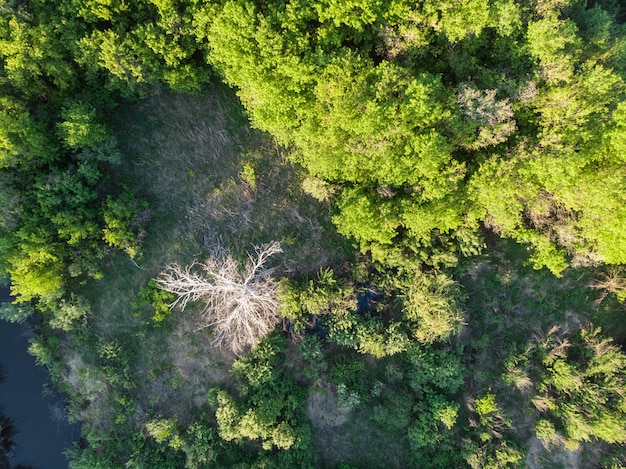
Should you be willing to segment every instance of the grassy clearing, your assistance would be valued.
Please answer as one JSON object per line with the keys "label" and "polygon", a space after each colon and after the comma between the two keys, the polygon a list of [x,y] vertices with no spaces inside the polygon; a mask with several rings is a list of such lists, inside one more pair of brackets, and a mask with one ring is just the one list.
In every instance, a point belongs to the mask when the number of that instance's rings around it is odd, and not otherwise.
{"label": "grassy clearing", "polygon": [[307,404],[307,412],[312,425],[317,457],[317,466],[323,468],[334,468],[339,467],[343,464],[352,467],[363,468],[399,468],[406,467],[408,444],[402,434],[391,435],[378,427],[370,421],[371,411],[368,405],[363,404],[349,412],[341,409],[335,386],[326,382],[311,387]]}
{"label": "grassy clearing", "polygon": [[320,468],[336,468],[343,464],[357,468],[406,468],[409,460],[407,453],[409,449],[405,434],[391,434],[371,421],[371,410],[369,405],[363,405],[347,414],[338,407],[336,391],[332,386],[325,385],[311,390],[307,410],[312,423]]}
{"label": "grassy clearing", "polygon": [[[322,267],[341,264],[348,250],[330,224],[330,206],[321,204],[302,191],[300,175],[271,140],[250,128],[238,102],[230,90],[216,86],[192,97],[162,92],[141,103],[119,109],[111,118],[123,156],[122,163],[110,177],[122,182],[150,203],[150,218],[141,256],[134,262],[122,255],[112,257],[102,279],[85,286],[83,293],[91,302],[92,314],[81,344],[74,342],[67,347],[73,354],[68,367],[69,383],[86,401],[75,413],[78,417],[98,427],[106,427],[127,418],[140,423],[155,417],[187,416],[206,402],[207,390],[216,385],[230,387],[232,380],[228,370],[235,356],[214,346],[209,333],[196,331],[198,323],[197,311],[176,312],[158,325],[152,321],[150,308],[133,306],[139,291],[169,263],[178,262],[185,265],[195,258],[202,260],[207,248],[219,242],[240,260],[256,245],[276,240],[282,242],[284,253],[276,258],[281,275],[301,275],[314,272]],[[116,361],[118,371],[127,366],[128,395],[138,396],[135,405],[122,402],[126,397],[111,392],[117,385],[103,373],[88,372],[88,368],[100,369]],[[109,356],[111,347],[118,351]]]}
{"label": "grassy clearing", "polygon": [[[251,245],[277,240],[282,242],[285,251],[282,260],[287,271],[296,268],[313,271],[341,260],[331,256],[344,241],[334,234],[327,215],[331,207],[322,205],[302,192],[300,175],[285,159],[281,151],[267,136],[251,130],[241,109],[229,90],[217,86],[205,94],[196,96],[164,95],[154,97],[133,109],[124,111],[118,118],[118,137],[129,158],[124,171],[129,184],[138,184],[134,188],[150,201],[153,211],[152,231],[156,237],[146,241],[146,258],[169,261],[200,254],[203,247],[219,242],[240,255],[249,250]],[[159,247],[170,246],[170,252],[153,251]],[[178,243],[168,243],[167,236],[174,236]]]}
{"label": "grassy clearing", "polygon": [[491,255],[479,260],[466,270],[461,280],[467,294],[465,322],[469,325],[464,330],[462,339],[476,352],[476,356],[481,362],[478,368],[482,374],[491,370],[487,360],[496,360],[511,348],[524,343],[533,336],[540,336],[554,326],[574,329],[595,318],[597,313],[594,303],[598,293],[587,287],[589,272],[584,270],[567,270],[560,279],[543,270],[538,272],[527,264],[527,254],[511,241],[502,240]]}

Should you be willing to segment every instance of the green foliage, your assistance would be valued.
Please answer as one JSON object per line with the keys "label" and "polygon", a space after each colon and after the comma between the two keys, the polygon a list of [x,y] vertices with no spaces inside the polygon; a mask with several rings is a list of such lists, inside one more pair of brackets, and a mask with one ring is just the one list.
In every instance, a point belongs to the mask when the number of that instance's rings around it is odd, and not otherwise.
{"label": "green foliage", "polygon": [[120,197],[116,198],[109,196],[105,202],[103,214],[105,225],[103,238],[106,243],[113,247],[119,248],[125,252],[133,259],[141,255],[139,248],[142,239],[145,234],[143,226],[147,216],[147,203],[143,201],[137,200],[129,190],[125,190]]}
{"label": "green foliage", "polygon": [[79,448],[76,446],[67,452],[70,459],[69,467],[72,469],[112,469],[119,467],[119,452],[128,435],[122,435],[104,434],[96,435],[93,433],[86,433],[85,437],[89,444],[86,448]]}
{"label": "green foliage", "polygon": [[556,445],[562,442],[562,440],[554,426],[552,422],[548,420],[544,419],[540,419],[535,422],[534,428],[536,437],[542,441],[545,445],[549,446]]}
{"label": "green foliage", "polygon": [[[147,469],[151,467],[184,467],[183,455],[172,451],[167,447],[155,445],[153,440],[142,431],[133,431],[121,427],[113,431],[101,433],[91,432],[87,434],[86,439],[87,443],[86,447],[72,449],[69,453],[71,460],[69,465],[70,469],[110,469],[122,467],[130,469]],[[120,455],[125,445],[130,449],[124,461],[120,461]]]}
{"label": "green foliage", "polygon": [[346,311],[332,316],[323,320],[329,330],[328,339],[336,344],[346,346],[365,354],[370,354],[377,358],[393,355],[404,351],[410,344],[401,324],[397,323],[384,324],[379,318],[367,313],[361,315],[355,311],[350,312]]}
{"label": "green foliage", "polygon": [[49,322],[50,326],[66,331],[69,331],[77,328],[82,324],[84,325],[90,310],[90,305],[83,298],[72,296],[70,300],[61,299],[59,302],[50,306],[50,310],[52,316]]}
{"label": "green foliage", "polygon": [[[170,307],[168,305],[174,301],[175,295],[158,288],[155,280],[150,280],[147,285],[141,288],[139,292],[137,301],[132,302],[132,307],[138,310],[149,306],[153,311],[152,320],[157,323],[164,321],[171,313]],[[134,314],[139,314],[139,310]]]}
{"label": "green foliage", "polygon": [[65,18],[81,18],[85,24],[80,32],[75,44],[76,60],[94,76],[101,75],[104,69],[107,73],[108,86],[125,94],[136,92],[146,92],[147,86],[163,83],[178,91],[194,91],[209,79],[211,74],[196,59],[199,48],[192,33],[196,5],[156,1],[130,5],[113,2],[93,2],[83,1],[67,2],[63,5],[62,13]]}
{"label": "green foliage", "polygon": [[347,391],[352,391],[359,395],[364,396],[367,391],[367,382],[365,374],[365,365],[363,361],[358,359],[353,354],[341,354],[331,360],[329,364],[328,375],[329,379],[338,386],[343,385]]}
{"label": "green foliage", "polygon": [[256,189],[257,184],[256,179],[256,174],[254,166],[250,163],[245,163],[240,174],[241,179],[247,183],[253,190]]}
{"label": "green foliage", "polygon": [[[311,433],[304,416],[306,394],[285,368],[285,345],[274,335],[232,366],[239,388],[212,392],[216,420],[154,416],[137,427],[140,404],[132,354],[110,320],[90,315],[87,303],[74,293],[89,278],[99,279],[112,247],[138,259],[148,211],[143,203],[117,186],[119,153],[106,122],[110,108],[125,98],[162,93],[160,86],[187,92],[199,90],[212,74],[206,63],[237,90],[254,124],[289,148],[289,158],[307,171],[307,191],[334,204],[333,220],[339,230],[397,280],[372,310],[360,311],[354,293],[368,285],[341,279],[334,271],[321,271],[316,279],[282,281],[281,313],[292,322],[294,338],[316,321],[329,340],[308,334],[299,345],[309,379],[328,378],[337,385],[339,406],[346,414],[372,402],[372,421],[408,440],[414,467],[505,467],[523,464],[523,452],[509,439],[510,413],[497,385],[474,390],[499,373],[536,409],[533,431],[546,445],[564,442],[570,449],[587,440],[624,444],[624,355],[593,329],[537,340],[523,356],[524,341],[507,321],[522,328],[564,318],[549,303],[569,304],[560,293],[555,299],[541,290],[548,277],[533,277],[531,296],[507,287],[517,272],[471,272],[492,285],[488,302],[465,297],[452,279],[437,270],[483,250],[482,228],[529,247],[531,265],[568,278],[566,267],[626,263],[625,153],[626,139],[624,8],[618,1],[425,0],[420,2],[308,0],[287,2],[146,0],[141,2],[72,0],[61,2],[5,2],[0,10],[0,205],[0,276],[10,276],[18,304],[2,307],[2,318],[21,321],[36,307],[43,311],[45,322],[65,338],[61,346],[45,334],[34,339],[31,348],[41,364],[53,365],[59,352],[66,352],[71,379],[76,380],[76,363],[86,359],[103,378],[84,401],[93,406],[110,392],[109,417],[119,428],[86,432],[88,447],[77,451],[71,467],[308,467],[314,464]],[[136,308],[154,307],[154,322],[167,318],[169,298],[149,284],[141,289]],[[473,361],[467,413],[456,400],[467,370],[459,341]],[[377,381],[362,364],[390,356],[388,382]],[[239,177],[261,195],[261,170],[247,163]],[[327,342],[349,347],[352,354],[323,363]],[[458,333],[467,319],[471,338]],[[124,162],[135,167],[134,147]],[[471,314],[463,312],[463,301],[472,303]],[[185,430],[176,422],[193,421]],[[136,342],[148,332],[138,329]]]}
{"label": "green foliage", "polygon": [[0,135],[0,165],[4,170],[0,200],[8,204],[9,218],[3,217],[0,267],[12,278],[12,290],[18,302],[40,301],[43,309],[58,309],[56,326],[67,329],[73,321],[65,322],[57,318],[80,317],[83,313],[67,304],[55,305],[73,284],[73,277],[99,277],[106,246],[101,241],[103,220],[101,202],[110,187],[103,184],[102,165],[116,160],[114,143],[102,118],[104,109],[112,104],[107,93],[102,91],[97,79],[87,80],[76,64],[72,55],[76,50],[73,44],[80,34],[76,23],[61,21],[55,8],[38,3],[27,5],[6,4],[0,16],[0,52],[4,64],[0,76],[2,109],[0,119],[3,123]]}
{"label": "green foliage", "polygon": [[458,466],[460,462],[460,455],[454,446],[453,439],[452,427],[456,421],[456,417],[458,410],[458,404],[450,401],[438,393],[426,393],[413,409],[417,417],[408,429],[408,436],[411,447],[415,453],[414,457],[417,464],[424,467],[443,467]]}
{"label": "green foliage", "polygon": [[129,441],[131,445],[131,455],[125,463],[125,467],[129,469],[146,469],[150,467],[182,467],[183,463],[180,452],[173,452],[166,446],[152,444],[152,443],[145,433],[137,431],[130,435]]}
{"label": "green foliage", "polygon": [[498,440],[493,444],[478,444],[465,439],[462,449],[465,461],[471,469],[481,469],[485,468],[494,469],[523,467],[524,461],[524,455],[514,444],[507,440]]}
{"label": "green foliage", "polygon": [[599,329],[583,329],[569,337],[552,330],[542,341],[532,345],[532,362],[534,381],[532,404],[542,416],[535,425],[536,436],[542,439],[546,445],[563,442],[568,448],[577,448],[583,441],[601,440],[611,443],[623,443],[626,439],[626,432],[623,427],[624,415],[624,400],[622,391],[624,384],[624,373],[626,358],[619,348],[611,344],[611,340],[602,336]]}
{"label": "green foliage", "polygon": [[214,463],[217,458],[218,452],[218,448],[216,444],[217,436],[215,428],[207,426],[205,422],[201,420],[192,423],[187,429],[183,438],[182,450],[184,451],[186,457],[185,464],[185,468],[190,469],[200,469],[205,467],[209,464]]}
{"label": "green foliage", "polygon": [[623,448],[615,448],[602,458],[601,463],[603,469],[623,469],[626,465],[626,452]]}
{"label": "green foliage", "polygon": [[301,341],[297,343],[298,350],[303,359],[307,363],[303,371],[308,378],[314,380],[318,379],[325,368],[323,345],[322,340],[316,335],[306,334]]}
{"label": "green foliage", "polygon": [[390,391],[383,393],[381,403],[373,407],[371,417],[374,422],[380,427],[388,431],[398,433],[406,430],[409,426],[412,419],[411,411],[413,404],[413,398],[409,392],[398,392]]}
{"label": "green foliage", "polygon": [[362,353],[369,354],[377,358],[381,358],[385,356],[391,356],[404,351],[409,346],[409,340],[401,325],[397,323],[391,323],[381,331],[381,325],[376,321],[370,320],[363,324],[357,325],[358,345],[357,350]]}
{"label": "green foliage", "polygon": [[[450,348],[446,349],[423,348],[414,343],[404,352],[398,355],[399,363],[389,362],[386,368],[385,381],[366,385],[370,392],[366,392],[369,418],[382,430],[391,434],[396,438],[406,438],[406,443],[410,448],[411,459],[410,464],[416,467],[464,467],[458,446],[460,426],[464,419],[460,413],[460,405],[454,395],[463,382],[464,371],[459,351]],[[367,376],[367,383],[371,383],[370,370],[364,370],[360,376]]]}
{"label": "green foliage", "polygon": [[34,119],[24,102],[12,96],[3,96],[0,99],[0,146],[0,168],[10,167],[27,164],[37,160],[47,160],[55,156],[55,146],[43,123]]}
{"label": "green foliage", "polygon": [[361,403],[361,399],[358,393],[349,390],[345,384],[342,383],[337,385],[337,407],[342,413],[346,414],[351,412],[356,407]]}
{"label": "green foliage", "polygon": [[[377,358],[393,355],[406,350],[409,340],[404,324],[396,321],[383,322],[380,311],[387,306],[382,303],[378,304],[370,311],[361,311],[353,288],[343,280],[336,280],[331,270],[320,271],[316,280],[298,283],[283,281],[279,295],[282,307],[282,315],[294,321],[294,329],[299,333],[311,321],[311,317],[323,327],[327,327],[329,340],[338,344],[352,348],[362,353],[372,355]],[[361,294],[364,298],[372,294],[369,290]]]}
{"label": "green foliage", "polygon": [[48,301],[53,301],[61,296],[64,282],[63,273],[63,265],[58,256],[53,253],[54,245],[45,245],[47,236],[40,231],[41,238],[37,239],[36,234],[28,235],[22,231],[17,236],[23,235],[25,239],[19,241],[18,249],[7,258],[8,268],[12,280],[11,289],[12,295],[16,296],[16,302],[27,302],[39,297]]}
{"label": "green foliage", "polygon": [[278,294],[281,307],[281,315],[295,321],[299,319],[306,320],[306,315],[319,315],[338,314],[348,309],[355,308],[355,299],[353,291],[344,279],[337,279],[332,269],[320,269],[316,279],[298,282],[290,282],[283,278]]}
{"label": "green foliage", "polygon": [[27,303],[23,304],[17,304],[6,302],[5,304],[4,302],[0,304],[0,318],[3,320],[14,323],[21,323],[25,321],[28,317],[35,313],[35,309],[31,305]]}
{"label": "green foliage", "polygon": [[[75,78],[65,45],[59,36],[58,30],[53,23],[49,23],[29,20],[27,11],[21,12],[7,5],[3,10],[0,19],[0,57],[3,63],[2,78],[6,82],[29,98],[53,98],[59,91],[67,93],[75,83]],[[51,95],[46,97],[48,91]]]}
{"label": "green foliage", "polygon": [[408,289],[403,312],[403,318],[409,326],[413,336],[420,342],[427,343],[446,339],[459,332],[463,322],[463,314],[460,307],[463,298],[458,284],[443,274],[425,274],[418,271]]}
{"label": "green foliage", "polygon": [[452,394],[456,392],[462,384],[465,368],[461,360],[461,350],[452,348],[443,348],[439,349],[430,347],[421,348],[423,347],[417,344],[412,344],[403,357],[407,367],[406,371],[410,386],[415,391],[420,392],[431,387]]}
{"label": "green foliage", "polygon": [[156,443],[167,443],[171,448],[176,450],[181,448],[183,441],[178,434],[176,421],[173,419],[165,419],[153,419],[145,424],[148,434],[155,439]]}
{"label": "green foliage", "polygon": [[321,202],[325,202],[329,201],[334,192],[333,187],[328,183],[322,179],[311,176],[307,176],[302,182],[302,188],[304,192],[310,195]]}
{"label": "green foliage", "polygon": [[28,189],[22,190],[16,230],[4,240],[8,242],[4,262],[12,280],[12,290],[19,302],[37,299],[50,303],[63,295],[68,278],[84,276],[99,277],[100,262],[106,253],[101,238],[102,229],[107,242],[134,255],[138,254],[138,247],[142,237],[145,207],[141,202],[137,202],[128,191],[118,198],[108,197],[101,208],[96,187],[102,176],[95,160],[70,163],[66,168],[58,168],[39,174]]}
{"label": "green foliage", "polygon": [[95,163],[102,163],[119,164],[121,157],[120,151],[117,147],[117,142],[113,136],[99,143],[86,148],[82,148],[76,155],[77,160]]}
{"label": "green foliage", "polygon": [[417,417],[408,430],[408,436],[411,447],[415,453],[414,458],[415,463],[421,467],[441,468],[454,466],[458,467],[461,462],[460,454],[454,446],[452,432],[448,424],[455,422],[459,405],[449,401],[442,395],[435,393],[428,393],[413,407]]}
{"label": "green foliage", "polygon": [[284,358],[283,351],[284,339],[274,333],[267,337],[247,355],[242,357],[233,364],[232,371],[240,383],[239,390],[244,399],[238,400],[224,390],[214,390],[212,396],[213,403],[216,408],[216,417],[220,437],[227,441],[260,440],[264,449],[295,450],[306,453],[309,449],[310,432],[302,414],[302,405],[305,398],[303,391],[285,372],[278,368]]}
{"label": "green foliage", "polygon": [[458,404],[452,403],[446,400],[443,396],[436,394],[426,393],[425,398],[417,404],[417,413],[418,417],[408,430],[408,434],[412,447],[418,450],[427,447],[433,447],[450,436],[446,434],[456,421],[456,417],[458,410]]}
{"label": "green foliage", "polygon": [[30,338],[28,352],[34,356],[38,365],[48,367],[52,366],[55,361],[55,355],[57,354],[58,338],[54,337],[46,338],[40,335],[36,335]]}
{"label": "green foliage", "polygon": [[489,415],[498,412],[498,407],[495,401],[495,394],[488,393],[483,396],[475,401],[474,408],[479,417],[482,424],[484,424],[488,421]]}
{"label": "green foliage", "polygon": [[91,147],[95,145],[100,144],[109,138],[107,127],[103,124],[97,122],[97,112],[95,108],[88,104],[80,102],[70,102],[61,112],[61,116],[63,121],[58,124],[58,131],[64,144],[71,149],[78,149]]}
{"label": "green foliage", "polygon": [[484,392],[475,399],[469,402],[469,406],[478,418],[472,417],[475,429],[475,433],[483,444],[492,445],[494,444],[489,442],[493,439],[499,439],[503,437],[504,432],[510,428],[512,424],[510,419],[507,418],[501,408],[496,401],[496,395],[491,392]]}
{"label": "green foliage", "polygon": [[[461,2],[428,2],[412,7],[399,2],[376,4],[317,2],[299,9],[273,4],[266,9],[250,3],[227,2],[211,24],[208,35],[211,45],[210,61],[231,84],[237,85],[255,124],[277,136],[281,142],[295,145],[293,157],[314,176],[344,188],[334,220],[340,232],[354,238],[362,250],[387,265],[406,265],[411,254],[426,253],[443,233],[453,245],[425,255],[429,263],[452,263],[462,249],[456,231],[475,232],[479,220],[497,232],[526,244],[536,253],[531,261],[558,274],[567,266],[566,255],[600,258],[611,263],[620,263],[624,234],[614,226],[623,226],[620,189],[595,194],[593,188],[610,182],[620,154],[607,152],[601,143],[610,134],[618,146],[620,113],[611,113],[619,104],[624,81],[617,63],[619,32],[610,8],[598,5],[582,13],[561,9],[564,4],[544,2],[534,11],[511,1],[468,0]],[[551,224],[545,222],[559,206],[568,213]],[[552,204],[541,203],[548,194]]]}

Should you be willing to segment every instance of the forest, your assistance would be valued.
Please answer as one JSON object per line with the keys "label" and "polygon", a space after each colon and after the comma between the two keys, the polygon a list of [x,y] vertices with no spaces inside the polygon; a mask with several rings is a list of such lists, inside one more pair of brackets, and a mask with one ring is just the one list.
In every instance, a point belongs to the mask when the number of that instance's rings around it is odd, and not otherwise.
{"label": "forest", "polygon": [[0,306],[2,320],[34,324],[29,350],[68,397],[66,418],[81,425],[83,437],[66,451],[70,469],[331,468],[626,468],[626,4],[617,0],[0,0],[0,281],[10,285],[13,302]]}

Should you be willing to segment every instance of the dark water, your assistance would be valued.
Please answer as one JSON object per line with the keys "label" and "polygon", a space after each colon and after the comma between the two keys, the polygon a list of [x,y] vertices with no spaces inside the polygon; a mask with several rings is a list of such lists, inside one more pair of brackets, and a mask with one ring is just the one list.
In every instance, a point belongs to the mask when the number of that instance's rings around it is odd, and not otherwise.
{"label": "dark water", "polygon": [[[27,325],[13,324],[0,320],[0,358],[6,381],[0,384],[0,405],[5,415],[13,420],[17,431],[14,440],[16,444],[15,456],[11,461],[11,465],[29,464],[38,469],[68,469],[68,462],[63,453],[79,436],[78,426],[70,426],[58,416],[62,415],[63,401],[61,397],[50,392],[43,394],[46,388],[53,389],[45,368],[36,366],[34,357],[27,353],[28,338],[32,333]],[[8,301],[8,289],[0,287],[0,301]]]}

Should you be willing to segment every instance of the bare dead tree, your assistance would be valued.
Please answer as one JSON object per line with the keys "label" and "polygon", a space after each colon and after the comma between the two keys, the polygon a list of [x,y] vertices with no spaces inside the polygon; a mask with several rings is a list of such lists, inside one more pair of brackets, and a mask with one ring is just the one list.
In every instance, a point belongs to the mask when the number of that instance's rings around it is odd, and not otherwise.
{"label": "bare dead tree", "polygon": [[599,306],[603,300],[607,297],[609,293],[615,293],[620,299],[626,297],[626,278],[618,267],[611,267],[606,272],[601,274],[589,283],[589,287],[595,289],[602,290],[599,298],[593,303],[597,306]]}
{"label": "bare dead tree", "polygon": [[169,265],[156,280],[158,287],[176,295],[176,299],[168,306],[172,308],[177,307],[183,311],[189,302],[203,302],[202,323],[198,329],[212,327],[215,337],[215,343],[220,346],[224,344],[235,353],[239,354],[254,346],[280,322],[277,295],[278,283],[271,275],[275,269],[266,267],[266,262],[269,257],[282,251],[280,243],[275,242],[255,248],[254,253],[250,253],[244,266],[242,268],[220,245],[213,249],[209,258],[204,263],[194,262],[185,268],[177,264]]}

